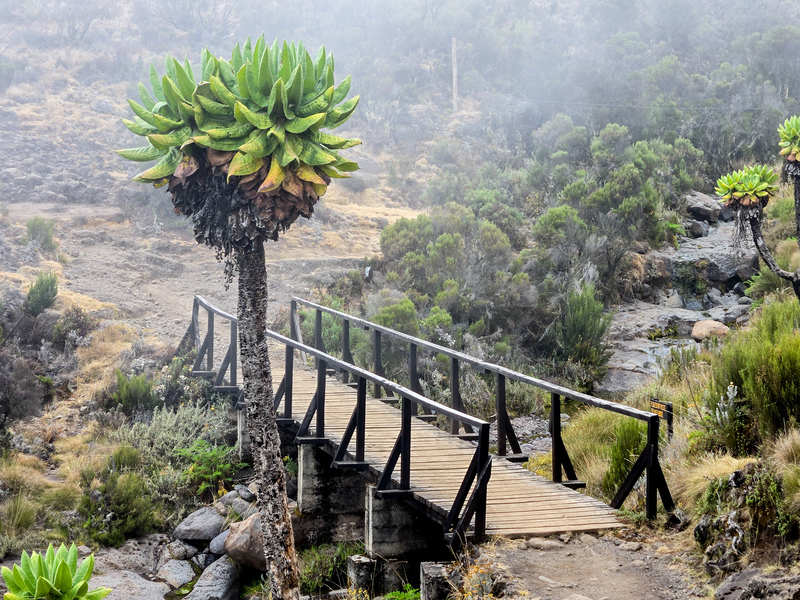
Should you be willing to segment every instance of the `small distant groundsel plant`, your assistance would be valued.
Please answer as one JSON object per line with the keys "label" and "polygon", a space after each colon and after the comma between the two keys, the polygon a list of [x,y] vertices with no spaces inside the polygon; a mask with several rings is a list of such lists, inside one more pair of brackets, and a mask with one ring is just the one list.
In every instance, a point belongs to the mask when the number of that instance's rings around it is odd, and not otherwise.
{"label": "small distant groundsel plant", "polygon": [[98,588],[89,592],[88,582],[91,578],[94,565],[94,556],[90,555],[78,566],[78,550],[74,543],[68,550],[63,544],[56,552],[51,543],[44,556],[34,551],[30,556],[26,551],[22,553],[19,565],[14,564],[13,569],[2,567],[2,576],[9,591],[3,595],[5,600],[101,600],[112,592],[110,588]]}
{"label": "small distant groundsel plant", "polygon": [[[334,87],[334,58],[322,47],[314,60],[302,44],[275,41],[270,47],[262,35],[253,45],[249,37],[242,47],[235,45],[230,61],[203,50],[198,79],[187,59],[183,64],[167,55],[164,75],[160,77],[153,66],[150,71],[151,94],[143,84],[138,85],[142,104],[129,100],[135,120],[122,120],[133,133],[147,138],[149,146],[117,151],[124,158],[136,161],[158,160],[156,165],[134,177],[135,181],[169,186],[176,213],[192,218],[196,237],[228,256],[232,250],[249,250],[264,239],[277,239],[300,215],[309,218],[319,197],[325,194],[331,178],[349,177],[347,173],[357,170],[359,165],[340,156],[339,151],[360,144],[360,140],[337,137],[321,130],[339,127],[350,117],[359,102],[358,96],[346,101],[351,81],[350,76]],[[207,193],[208,175],[223,175],[228,187],[237,188],[242,201],[223,206],[213,202],[215,195]]]}

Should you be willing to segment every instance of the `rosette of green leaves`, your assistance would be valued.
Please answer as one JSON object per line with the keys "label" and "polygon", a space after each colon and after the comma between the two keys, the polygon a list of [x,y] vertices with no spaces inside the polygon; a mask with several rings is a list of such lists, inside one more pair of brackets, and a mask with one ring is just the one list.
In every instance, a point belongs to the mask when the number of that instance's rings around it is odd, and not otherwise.
{"label": "rosette of green leaves", "polygon": [[317,195],[324,195],[329,178],[348,177],[347,173],[358,169],[358,164],[340,157],[339,151],[360,144],[360,140],[337,137],[321,130],[339,127],[351,116],[359,101],[358,96],[346,101],[351,81],[349,76],[334,86],[334,58],[322,47],[314,60],[302,44],[274,42],[270,47],[262,35],[254,44],[248,39],[241,48],[237,43],[230,61],[212,56],[206,49],[201,55],[200,79],[197,83],[189,60],[182,64],[168,55],[164,74],[160,79],[154,67],[149,71],[153,97],[143,84],[138,85],[142,104],[128,100],[135,115],[133,121],[124,120],[125,125],[136,134],[147,137],[149,146],[117,151],[124,158],[138,161],[159,160],[156,165],[135,177],[136,181],[164,185],[186,156],[193,158],[200,147],[234,154],[227,169],[228,177],[253,175],[268,165],[258,191],[267,193],[280,187],[288,173],[312,184]]}
{"label": "rosette of green leaves", "polygon": [[800,117],[793,116],[785,121],[783,125],[779,126],[778,131],[780,138],[779,144],[781,147],[780,155],[786,156],[790,162],[794,162],[800,154]]}
{"label": "rosette of green leaves", "polygon": [[14,565],[12,569],[2,567],[2,576],[10,592],[4,593],[4,600],[101,600],[112,592],[110,588],[99,588],[89,592],[88,582],[92,575],[94,564],[94,556],[90,555],[79,565],[77,564],[78,552],[74,543],[68,550],[63,544],[55,552],[51,543],[44,556],[34,552],[29,556],[26,551],[22,553],[19,565]]}
{"label": "rosette of green leaves", "polygon": [[766,206],[770,197],[779,189],[776,183],[778,176],[771,168],[765,165],[754,165],[725,175],[718,180],[715,192],[725,202],[726,206],[733,206],[737,208],[746,208],[758,206]]}

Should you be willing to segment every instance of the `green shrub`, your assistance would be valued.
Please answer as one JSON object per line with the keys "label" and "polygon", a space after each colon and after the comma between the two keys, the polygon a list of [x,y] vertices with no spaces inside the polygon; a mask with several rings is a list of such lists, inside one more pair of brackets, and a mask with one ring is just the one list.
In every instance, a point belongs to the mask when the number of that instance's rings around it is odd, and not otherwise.
{"label": "green shrub", "polygon": [[204,440],[196,440],[189,448],[177,448],[174,453],[190,463],[189,467],[184,471],[183,475],[196,490],[197,494],[203,494],[208,491],[215,495],[217,490],[227,483],[231,483],[234,474],[246,465],[242,463],[235,463],[231,462],[236,449],[228,446],[213,446]]}
{"label": "green shrub", "polygon": [[79,337],[86,338],[97,325],[97,320],[89,315],[83,308],[77,307],[71,307],[64,312],[54,328],[53,337],[53,343],[63,347],[68,336],[72,331]]}
{"label": "green shrub", "polygon": [[109,464],[109,468],[117,470],[122,472],[127,471],[134,470],[139,467],[141,463],[141,459],[139,451],[137,449],[127,445],[122,445],[113,452]]}
{"label": "green shrub", "polygon": [[[152,503],[144,480],[136,473],[120,473],[115,470],[110,472],[104,471],[106,478],[95,491],[90,483],[84,487],[84,492],[78,507],[79,514],[85,519],[84,528],[89,537],[100,544],[118,547],[129,537],[143,535],[151,531],[154,524]],[[87,474],[83,481],[84,485],[91,474]]]}
{"label": "green shrub", "polygon": [[567,301],[566,308],[561,318],[554,325],[554,335],[556,346],[555,355],[563,361],[572,360],[597,371],[592,376],[599,376],[611,356],[608,343],[604,340],[611,323],[611,314],[603,314],[603,304],[596,299],[594,286],[585,284],[579,293],[570,292]]}
{"label": "green shrub", "polygon": [[58,292],[58,284],[56,274],[51,271],[46,272],[42,271],[37,276],[36,282],[33,284],[27,294],[24,304],[24,310],[31,316],[36,317],[47,309],[53,306]]}
{"label": "green shrub", "polygon": [[34,216],[26,222],[27,233],[24,239],[25,244],[31,241],[35,241],[39,243],[43,251],[52,251],[58,248],[58,244],[53,237],[55,224],[54,221],[37,216]]}
{"label": "green shrub", "polygon": [[225,410],[218,410],[214,405],[206,405],[201,402],[187,402],[173,409],[164,407],[156,407],[148,423],[142,422],[124,425],[109,433],[110,441],[131,446],[139,450],[143,466],[147,470],[157,470],[165,464],[172,462],[182,469],[188,466],[188,462],[173,454],[176,448],[188,448],[195,440],[202,439],[214,445],[220,445],[235,439],[235,429]]}
{"label": "green shrub", "polygon": [[158,400],[153,390],[152,384],[148,381],[144,375],[133,376],[129,379],[121,370],[116,369],[117,385],[117,392],[112,397],[115,403],[122,406],[123,410],[128,413],[140,410],[149,410],[154,408],[157,404]]}
{"label": "green shrub", "polygon": [[[746,296],[755,299],[765,298],[766,294],[791,290],[791,284],[775,274],[762,262],[758,271],[747,283]],[[800,266],[800,253],[796,242],[789,240],[778,243],[774,256],[778,265],[785,270],[794,271]]]}
{"label": "green shrub", "polygon": [[621,421],[616,429],[616,439],[611,448],[610,456],[611,462],[608,470],[603,480],[602,485],[603,492],[607,497],[612,498],[630,472],[631,468],[645,447],[646,441],[646,426],[636,419],[628,418]]}
{"label": "green shrub", "polygon": [[358,543],[347,543],[317,546],[304,551],[299,554],[300,578],[300,589],[302,594],[317,595],[322,592],[339,589],[347,587],[347,558],[351,555],[360,553],[363,549],[363,545]]}
{"label": "green shrub", "polygon": [[[800,367],[800,304],[793,299],[768,304],[753,318],[750,328],[734,332],[726,341],[712,361],[712,377],[708,397],[708,410],[710,415],[733,410],[741,420],[751,415],[756,431],[741,432],[753,445],[759,435],[768,438],[785,429],[787,425],[800,421],[800,381],[797,377]],[[729,389],[734,389],[734,399],[730,398]],[[732,453],[742,448],[731,448]]]}

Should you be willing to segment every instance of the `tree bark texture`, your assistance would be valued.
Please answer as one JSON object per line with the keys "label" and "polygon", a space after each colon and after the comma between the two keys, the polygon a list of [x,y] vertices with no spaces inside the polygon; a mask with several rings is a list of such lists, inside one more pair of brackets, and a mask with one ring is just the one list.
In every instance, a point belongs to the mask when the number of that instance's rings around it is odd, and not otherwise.
{"label": "tree bark texture", "polygon": [[263,241],[253,251],[239,252],[238,314],[240,355],[244,384],[244,391],[248,429],[251,438],[254,467],[258,489],[257,497],[261,516],[264,549],[273,600],[299,600],[299,572],[286,491],[284,470],[273,398],[272,378],[267,343],[267,279]]}

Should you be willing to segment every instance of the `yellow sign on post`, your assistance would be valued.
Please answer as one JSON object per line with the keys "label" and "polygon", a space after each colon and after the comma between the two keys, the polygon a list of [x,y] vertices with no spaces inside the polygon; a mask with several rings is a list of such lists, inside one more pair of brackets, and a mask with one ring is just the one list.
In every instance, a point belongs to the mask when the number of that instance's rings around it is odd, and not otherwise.
{"label": "yellow sign on post", "polygon": [[656,398],[652,398],[650,401],[650,410],[661,418],[666,420],[668,433],[668,439],[671,440],[673,433],[673,404],[669,402],[664,402],[660,401]]}

